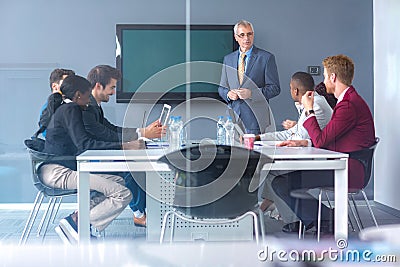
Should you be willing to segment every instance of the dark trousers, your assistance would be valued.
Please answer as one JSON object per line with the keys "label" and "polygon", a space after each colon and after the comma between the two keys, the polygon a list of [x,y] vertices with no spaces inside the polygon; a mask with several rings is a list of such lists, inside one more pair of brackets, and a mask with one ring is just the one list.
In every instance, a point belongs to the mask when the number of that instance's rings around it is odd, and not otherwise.
{"label": "dark trousers", "polygon": [[130,172],[125,172],[121,173],[118,173],[119,176],[123,177],[125,181],[125,185],[131,192],[133,197],[130,203],[129,202],[129,207],[134,211],[139,211],[143,213],[145,212],[146,204],[146,194],[142,187],[145,189],[145,173],[143,172],[135,172],[132,174],[136,177],[134,178]]}
{"label": "dark trousers", "polygon": [[[318,206],[318,199],[309,199],[305,200],[301,199],[296,199],[290,196],[290,192],[297,189],[308,188],[329,187],[333,186],[333,178],[334,176],[333,171],[298,171],[275,177],[271,184],[275,193],[292,209],[305,225],[308,225],[312,222],[317,222]],[[330,209],[323,205],[322,204],[321,215],[321,221],[331,221],[333,212]],[[299,201],[298,204],[296,211],[296,201]]]}
{"label": "dark trousers", "polygon": [[129,207],[134,211],[138,210],[139,211],[143,213],[144,213],[146,206],[146,193],[143,189],[147,189],[145,188],[146,182],[146,173],[142,172],[135,172],[133,175],[136,177],[134,178],[130,172],[126,172],[124,177],[125,181],[125,185],[132,193],[132,197],[133,195],[131,202],[129,203]]}

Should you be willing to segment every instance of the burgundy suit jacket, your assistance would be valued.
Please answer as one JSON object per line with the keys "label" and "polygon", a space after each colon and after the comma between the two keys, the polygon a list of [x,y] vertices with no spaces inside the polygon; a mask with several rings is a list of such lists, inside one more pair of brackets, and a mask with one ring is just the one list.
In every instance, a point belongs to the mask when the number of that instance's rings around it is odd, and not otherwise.
{"label": "burgundy suit jacket", "polygon": [[[322,148],[334,151],[347,153],[367,148],[373,145],[375,141],[375,130],[372,115],[367,104],[356,91],[352,85],[346,92],[342,101],[335,106],[331,119],[323,130],[320,129],[315,116],[308,118],[303,125],[307,130],[311,138],[313,145],[318,148]],[[349,162],[349,189],[354,189],[363,187],[364,183],[364,171],[360,162],[350,159]]]}

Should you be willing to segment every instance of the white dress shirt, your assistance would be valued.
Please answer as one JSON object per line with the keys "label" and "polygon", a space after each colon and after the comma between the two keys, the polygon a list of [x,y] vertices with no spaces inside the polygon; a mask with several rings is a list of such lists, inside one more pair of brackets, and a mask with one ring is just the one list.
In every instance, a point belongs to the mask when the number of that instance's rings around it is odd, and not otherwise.
{"label": "white dress shirt", "polygon": [[[304,107],[300,105],[295,108],[297,108],[299,113],[299,117],[296,125],[289,129],[281,131],[267,133],[260,135],[261,140],[265,141],[268,140],[275,140],[279,141],[292,140],[299,140],[310,139],[309,135],[307,131],[303,126],[303,124],[306,118]],[[325,127],[331,118],[332,113],[332,109],[329,105],[324,97],[314,92],[314,102],[313,109],[319,125],[322,129]]]}

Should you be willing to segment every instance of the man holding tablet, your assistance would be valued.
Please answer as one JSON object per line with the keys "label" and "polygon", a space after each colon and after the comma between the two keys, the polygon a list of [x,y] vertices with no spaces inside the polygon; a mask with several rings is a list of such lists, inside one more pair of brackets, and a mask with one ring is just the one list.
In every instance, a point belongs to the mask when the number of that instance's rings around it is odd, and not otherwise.
{"label": "man holding tablet", "polygon": [[[159,119],[152,123],[145,128],[125,128],[114,125],[107,120],[101,107],[101,102],[109,102],[109,97],[115,94],[116,83],[121,77],[120,71],[113,67],[106,65],[98,65],[90,71],[87,78],[91,84],[92,90],[88,107],[82,113],[86,131],[96,139],[105,141],[128,142],[143,137],[151,139],[154,138],[160,138],[165,132],[165,128],[161,125]],[[133,198],[129,205],[134,213],[134,222],[136,226],[146,226],[145,205],[145,193],[140,187],[129,173],[118,174],[125,177],[126,185],[132,192]],[[144,173],[137,173],[136,179],[145,179]]]}

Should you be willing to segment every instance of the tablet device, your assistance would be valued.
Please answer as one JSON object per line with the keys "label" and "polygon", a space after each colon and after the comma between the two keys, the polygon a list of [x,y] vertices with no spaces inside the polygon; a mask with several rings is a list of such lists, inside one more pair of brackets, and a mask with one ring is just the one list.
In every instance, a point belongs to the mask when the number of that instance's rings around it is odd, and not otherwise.
{"label": "tablet device", "polygon": [[161,112],[159,120],[161,125],[164,126],[167,124],[167,121],[170,113],[171,107],[170,105],[166,104],[164,104]]}

